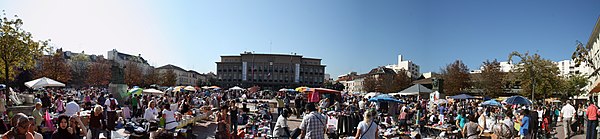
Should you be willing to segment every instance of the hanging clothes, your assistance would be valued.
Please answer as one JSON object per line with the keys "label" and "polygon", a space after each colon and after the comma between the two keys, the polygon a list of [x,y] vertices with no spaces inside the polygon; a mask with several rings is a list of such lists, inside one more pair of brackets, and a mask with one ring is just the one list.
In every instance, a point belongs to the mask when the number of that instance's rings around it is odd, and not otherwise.
{"label": "hanging clothes", "polygon": [[308,101],[309,102],[319,102],[320,100],[320,94],[317,92],[311,92],[310,94],[309,92]]}

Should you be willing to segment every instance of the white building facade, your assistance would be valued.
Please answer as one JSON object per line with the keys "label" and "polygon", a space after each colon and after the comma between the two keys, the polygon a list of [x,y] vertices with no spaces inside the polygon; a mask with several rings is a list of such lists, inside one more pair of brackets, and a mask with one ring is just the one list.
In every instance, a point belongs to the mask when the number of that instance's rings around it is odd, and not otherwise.
{"label": "white building facade", "polygon": [[196,86],[198,82],[206,82],[208,77],[205,75],[192,70],[186,70],[177,66],[172,65],[168,64],[169,65],[162,66],[156,69],[159,73],[164,74],[169,70],[173,70],[173,71],[177,76],[176,86]]}
{"label": "white building facade", "polygon": [[591,74],[591,68],[584,63],[580,64],[581,65],[576,65],[575,61],[571,60],[561,60],[563,61],[554,62],[554,64],[556,64],[559,69],[560,73],[558,74],[563,77],[570,77],[570,76],[578,74],[586,76],[590,74]]}
{"label": "white building facade", "polygon": [[136,64],[142,70],[142,74],[144,75],[148,74],[149,71],[155,67],[150,66],[147,61],[143,58],[142,59],[141,54],[138,54],[138,56],[131,55],[119,52],[115,49],[112,50],[107,52],[107,59],[110,60],[111,60],[119,64],[121,68],[122,67],[125,66],[127,62],[130,62]]}
{"label": "white building facade", "polygon": [[[600,53],[598,53],[600,50],[600,17],[599,17],[593,31],[587,44],[585,44],[587,48],[588,47],[592,47],[590,55],[593,60],[594,63],[599,64],[600,64]],[[590,85],[586,88],[589,92],[593,93],[600,92],[600,78],[597,76],[595,76],[588,79],[590,83]],[[588,73],[592,73],[596,69],[588,68],[586,69]]]}
{"label": "white building facade", "polygon": [[397,73],[402,69],[406,70],[408,72],[407,75],[412,78],[415,79],[419,77],[420,75],[420,66],[414,63],[410,60],[404,60],[402,56],[403,55],[398,55],[398,63],[395,65],[388,65],[384,67],[392,69]]}
{"label": "white building facade", "polygon": [[367,92],[364,89],[364,79],[366,78],[356,78],[356,79],[348,81],[341,81],[339,82],[345,86],[345,89],[342,91],[354,93],[356,92],[365,93]]}

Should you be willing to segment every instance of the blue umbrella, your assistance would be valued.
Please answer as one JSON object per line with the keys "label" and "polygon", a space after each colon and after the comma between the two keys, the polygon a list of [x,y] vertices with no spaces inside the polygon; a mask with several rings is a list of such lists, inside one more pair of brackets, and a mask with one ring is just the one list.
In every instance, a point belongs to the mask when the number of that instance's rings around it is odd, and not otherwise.
{"label": "blue umbrella", "polygon": [[532,105],[532,102],[526,98],[525,98],[521,96],[513,96],[508,98],[503,102],[507,102],[506,103],[515,105],[516,104],[528,105]]}
{"label": "blue umbrella", "polygon": [[381,94],[376,96],[375,96],[369,99],[368,101],[381,102],[385,102],[383,101],[390,102],[403,102],[399,100],[390,95],[386,94]]}
{"label": "blue umbrella", "polygon": [[480,104],[482,106],[499,106],[503,105],[495,100],[491,99],[491,100],[486,101]]}
{"label": "blue umbrella", "polygon": [[475,99],[475,97],[465,94],[459,94],[461,95],[451,96],[450,97],[450,98],[457,99]]}

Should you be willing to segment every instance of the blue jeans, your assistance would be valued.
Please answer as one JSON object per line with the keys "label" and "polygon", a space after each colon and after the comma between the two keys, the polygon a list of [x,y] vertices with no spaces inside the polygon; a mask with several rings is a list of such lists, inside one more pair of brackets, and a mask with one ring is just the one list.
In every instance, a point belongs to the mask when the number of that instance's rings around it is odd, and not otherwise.
{"label": "blue jeans", "polygon": [[596,128],[598,124],[598,121],[596,120],[588,120],[587,127],[586,135],[586,139],[596,139],[597,137],[597,133]]}

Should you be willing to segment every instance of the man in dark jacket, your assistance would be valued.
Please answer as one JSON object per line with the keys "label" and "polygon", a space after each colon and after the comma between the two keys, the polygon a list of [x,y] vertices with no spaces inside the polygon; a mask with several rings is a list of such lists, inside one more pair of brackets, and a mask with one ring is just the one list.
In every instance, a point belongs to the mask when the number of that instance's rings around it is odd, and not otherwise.
{"label": "man in dark jacket", "polygon": [[529,130],[530,128],[531,137],[535,138],[536,137],[537,137],[538,130],[538,126],[539,120],[538,122],[539,116],[537,110],[536,112],[537,108],[536,106],[535,108],[531,110],[529,115],[530,119]]}
{"label": "man in dark jacket", "polygon": [[297,118],[301,118],[300,117],[304,111],[304,109],[302,107],[305,105],[303,100],[301,96],[299,96],[295,98],[295,103],[294,101],[295,109],[297,110],[295,110],[297,117]]}
{"label": "man in dark jacket", "polygon": [[51,106],[51,100],[49,96],[48,97],[48,93],[44,93],[42,97],[39,99],[41,99],[43,108],[50,108]]}

